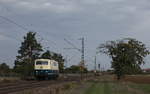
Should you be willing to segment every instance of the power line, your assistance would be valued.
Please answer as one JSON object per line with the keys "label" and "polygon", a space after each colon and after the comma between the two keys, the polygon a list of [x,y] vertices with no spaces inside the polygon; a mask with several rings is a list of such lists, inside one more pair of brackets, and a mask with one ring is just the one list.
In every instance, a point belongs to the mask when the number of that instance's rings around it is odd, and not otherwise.
{"label": "power line", "polygon": [[10,19],[6,17],[0,15],[0,19],[1,18],[13,24],[26,31],[28,31],[28,29],[21,25]]}
{"label": "power line", "polygon": [[78,48],[72,43],[66,39],[63,40],[65,41],[74,48],[64,48],[67,49],[75,49],[81,52],[81,49]]}
{"label": "power line", "polygon": [[[22,29],[26,31],[28,31],[28,29],[21,25],[10,19],[1,15],[0,14],[0,18],[4,19],[4,20],[13,24]],[[22,41],[14,37],[4,34],[1,34],[12,39],[14,39],[18,41]]]}
{"label": "power line", "polygon": [[[22,29],[26,31],[33,31],[31,30],[30,30],[27,28],[23,26],[12,20],[8,18],[1,15],[0,14],[0,18],[1,18],[13,24]],[[57,46],[55,42],[51,40],[48,40],[52,42],[50,43],[52,43],[56,46]],[[9,10],[10,12],[9,8],[8,8],[4,6],[3,7],[8,11]],[[52,37],[54,37],[53,35]],[[56,48],[55,46],[54,48]],[[48,33],[49,33],[49,32],[48,31]]]}
{"label": "power line", "polygon": [[[26,31],[32,31],[34,30],[29,30],[29,29],[21,25],[9,18],[5,17],[1,15],[0,14],[0,18],[1,18],[7,21],[8,22],[12,23],[13,24],[22,29]],[[51,43],[52,43],[56,46],[57,46],[55,42],[51,40],[50,40],[47,42],[51,41]],[[8,8],[7,7],[3,7],[6,8],[8,11]],[[57,48],[55,47],[54,47],[55,49]],[[52,37],[54,37],[53,35]],[[49,32],[48,31],[48,33],[49,33]]]}
{"label": "power line", "polygon": [[[40,42],[44,41],[45,43],[49,44],[49,43],[52,43],[53,45],[51,45],[52,48],[56,49],[56,47],[55,46],[57,46],[56,43],[53,41],[52,40],[49,40],[49,41],[43,38],[40,34],[37,34],[37,36],[39,36],[40,37]],[[49,50],[50,47],[46,47],[45,50]],[[55,45],[54,47],[53,45]],[[50,41],[50,42],[49,42]],[[47,43],[48,42],[48,43]],[[53,47],[52,46],[53,46]]]}
{"label": "power line", "polygon": [[15,37],[4,34],[3,34],[0,32],[1,35],[5,37],[7,37],[14,40],[18,41],[22,41],[19,39],[18,39]]}
{"label": "power line", "polygon": [[[26,31],[30,31],[30,30],[28,30],[29,29],[17,23],[18,23],[7,17],[0,15],[0,18],[1,18],[7,21],[8,22],[12,23],[12,24],[16,25],[18,27]],[[2,8],[5,8],[7,12],[8,11],[8,12],[12,12],[12,10],[11,9],[3,5],[3,4],[1,4]],[[14,11],[13,14],[14,14]],[[1,2],[2,3],[2,2]]]}
{"label": "power line", "polygon": [[80,49],[78,48],[72,43],[66,39],[64,39],[67,43],[73,47],[73,49],[75,49],[79,51],[80,53],[81,51],[81,60],[79,66],[80,64],[81,70],[81,81],[83,78],[83,69],[85,66],[85,64],[84,55],[85,57],[84,53],[85,55],[84,51],[85,53],[84,49],[85,50],[84,46],[85,48],[84,43],[84,38],[83,37],[80,39],[82,43],[82,48]]}
{"label": "power line", "polygon": [[[0,15],[0,19],[1,18],[13,24],[22,29],[26,31],[32,31],[35,32],[32,30],[30,30],[23,26],[8,18]],[[51,41],[55,46],[56,44],[56,43],[52,41]],[[11,37],[12,38],[16,40],[18,40],[18,39]],[[3,35],[4,35],[4,34],[3,33]],[[9,35],[9,37],[10,37],[10,36]],[[19,39],[19,41],[20,41],[20,40]]]}

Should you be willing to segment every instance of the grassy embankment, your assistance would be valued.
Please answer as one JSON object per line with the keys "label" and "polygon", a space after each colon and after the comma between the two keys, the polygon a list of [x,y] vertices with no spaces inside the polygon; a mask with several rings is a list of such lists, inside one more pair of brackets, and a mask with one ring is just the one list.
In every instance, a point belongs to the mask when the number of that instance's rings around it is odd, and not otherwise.
{"label": "grassy embankment", "polygon": [[[85,85],[86,86],[80,86],[81,89],[79,90],[80,89],[73,90],[76,92],[71,94],[78,94],[76,93],[81,94],[150,94],[150,84],[141,83],[143,81],[140,81],[140,83],[134,83],[129,82],[125,81],[119,81],[119,82],[115,80],[110,76],[103,76],[105,77],[100,77],[97,79],[92,81],[88,81]],[[137,79],[136,76],[135,78]],[[134,79],[133,77],[132,80]]]}
{"label": "grassy embankment", "polygon": [[[23,93],[16,93],[18,94],[43,94],[44,91],[44,94],[146,94],[150,94],[150,82],[149,84],[150,75],[149,77],[141,76],[133,76],[131,77],[129,76],[125,79],[121,81],[118,81],[114,80],[114,76],[106,75],[108,76],[103,76],[97,77],[89,81],[84,81],[80,83],[68,83],[57,86],[57,85],[53,87],[54,86],[46,87],[48,88],[39,89],[31,90],[27,93],[26,91]],[[147,84],[145,83],[148,82]],[[53,91],[55,92],[50,92]],[[144,77],[144,81],[143,79]],[[129,82],[130,81],[132,82]],[[59,90],[59,93],[58,92]]]}
{"label": "grassy embankment", "polygon": [[137,90],[142,91],[147,94],[150,94],[150,84],[137,84],[133,83],[135,84],[132,83],[127,84],[129,85],[129,87]]}

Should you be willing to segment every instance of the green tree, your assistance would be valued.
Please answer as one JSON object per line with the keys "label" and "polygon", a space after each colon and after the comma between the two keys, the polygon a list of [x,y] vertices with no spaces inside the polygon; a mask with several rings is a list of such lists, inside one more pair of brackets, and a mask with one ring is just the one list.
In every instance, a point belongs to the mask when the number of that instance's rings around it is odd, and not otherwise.
{"label": "green tree", "polygon": [[129,38],[124,39],[115,41],[110,41],[105,43],[107,44],[102,44],[99,46],[99,50],[101,53],[105,53],[106,54],[112,58],[112,68],[114,68],[114,72],[117,76],[118,80],[126,74],[131,74],[139,72],[141,70],[140,65],[145,63],[143,59],[149,54],[149,52],[145,46],[142,42],[138,41],[135,39]]}
{"label": "green tree", "polygon": [[[70,66],[70,67],[65,69],[66,72],[69,73],[81,73],[81,66],[77,65],[74,65]],[[83,72],[86,72],[84,73],[88,72],[87,68],[83,68]]]}
{"label": "green tree", "polygon": [[5,63],[1,63],[3,64],[0,64],[0,75],[8,75],[10,71],[10,70],[9,66]]}
{"label": "green tree", "polygon": [[52,59],[52,52],[51,52],[48,50],[42,54],[41,57],[41,58],[46,59]]}
{"label": "green tree", "polygon": [[31,76],[33,74],[34,66],[33,67],[34,63],[34,60],[38,58],[39,58],[40,52],[42,51],[42,47],[40,43],[39,44],[36,38],[36,33],[32,32],[28,32],[26,36],[24,36],[24,40],[21,44],[21,46],[19,50],[18,49],[18,54],[20,55],[16,56],[16,57],[14,69],[16,72],[21,74],[25,76]]}
{"label": "green tree", "polygon": [[41,55],[41,58],[47,59],[51,59],[57,61],[59,64],[59,69],[61,73],[64,72],[64,60],[62,55],[57,53],[51,52],[47,50],[46,52]]}

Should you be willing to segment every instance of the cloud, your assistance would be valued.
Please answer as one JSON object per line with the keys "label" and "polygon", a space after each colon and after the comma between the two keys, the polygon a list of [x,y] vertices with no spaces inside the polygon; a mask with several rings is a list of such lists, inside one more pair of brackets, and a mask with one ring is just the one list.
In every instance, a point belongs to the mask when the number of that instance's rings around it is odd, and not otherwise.
{"label": "cloud", "polygon": [[[37,31],[46,42],[41,43],[46,46],[50,46],[50,50],[61,52],[65,55],[68,54],[69,56],[73,55],[80,54],[80,53],[72,51],[62,51],[62,49],[71,45],[64,45],[65,42],[62,39],[70,37],[75,40],[76,40],[75,44],[80,48],[81,44],[77,39],[85,35],[86,41],[86,53],[88,53],[88,57],[95,56],[95,48],[101,43],[103,43],[108,40],[114,40],[126,37],[133,37],[141,40],[148,45],[150,45],[148,41],[149,37],[149,32],[150,28],[149,26],[150,22],[149,18],[150,14],[149,12],[150,8],[150,4],[148,0],[0,0],[0,11],[2,15],[14,21],[24,27],[28,29],[27,31],[23,30],[17,26],[4,20],[0,19],[0,28],[2,29],[0,32],[5,35],[11,36],[18,39],[22,40],[22,38],[26,33],[29,30]],[[16,40],[18,42],[11,44],[15,47],[10,49],[16,50],[20,42]],[[10,37],[4,36],[0,36],[0,39],[3,40]],[[3,41],[3,45],[6,44],[10,44],[10,41]],[[76,58],[70,62],[75,62],[79,61],[79,58]],[[110,60],[101,60],[108,64]],[[11,57],[18,53],[11,52]],[[0,51],[5,51],[3,50],[0,49]]]}
{"label": "cloud", "polygon": [[0,1],[1,2],[2,2],[8,5],[12,4],[11,6],[18,8],[18,7],[22,9],[33,11],[43,11],[52,12],[50,11],[55,12],[59,12],[57,13],[62,12],[72,12],[78,10],[79,8],[75,1],[73,0],[67,1],[69,0],[56,0],[58,1],[50,0],[11,0],[13,1],[9,0],[4,0]]}
{"label": "cloud", "polygon": [[8,38],[2,35],[0,35],[0,41],[4,41],[8,40]]}

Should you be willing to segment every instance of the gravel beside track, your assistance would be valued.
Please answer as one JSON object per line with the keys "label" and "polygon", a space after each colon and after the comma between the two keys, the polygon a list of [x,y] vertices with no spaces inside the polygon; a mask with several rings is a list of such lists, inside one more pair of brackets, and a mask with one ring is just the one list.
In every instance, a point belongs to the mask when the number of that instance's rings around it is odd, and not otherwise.
{"label": "gravel beside track", "polygon": [[41,87],[45,87],[53,85],[58,85],[56,84],[60,85],[58,84],[74,81],[80,81],[78,77],[76,79],[73,77],[68,77],[64,78],[60,78],[56,80],[52,80],[40,81],[24,81],[13,83],[0,84],[0,94],[7,94],[15,92],[23,91],[23,90],[36,88]]}
{"label": "gravel beside track", "polygon": [[30,89],[38,87],[42,87],[47,86],[51,84],[54,84],[56,82],[54,81],[43,81],[39,82],[35,82],[21,83],[19,85],[19,83],[15,85],[14,83],[14,85],[4,86],[5,87],[0,87],[0,94],[6,94],[14,92],[21,91],[26,89]]}

